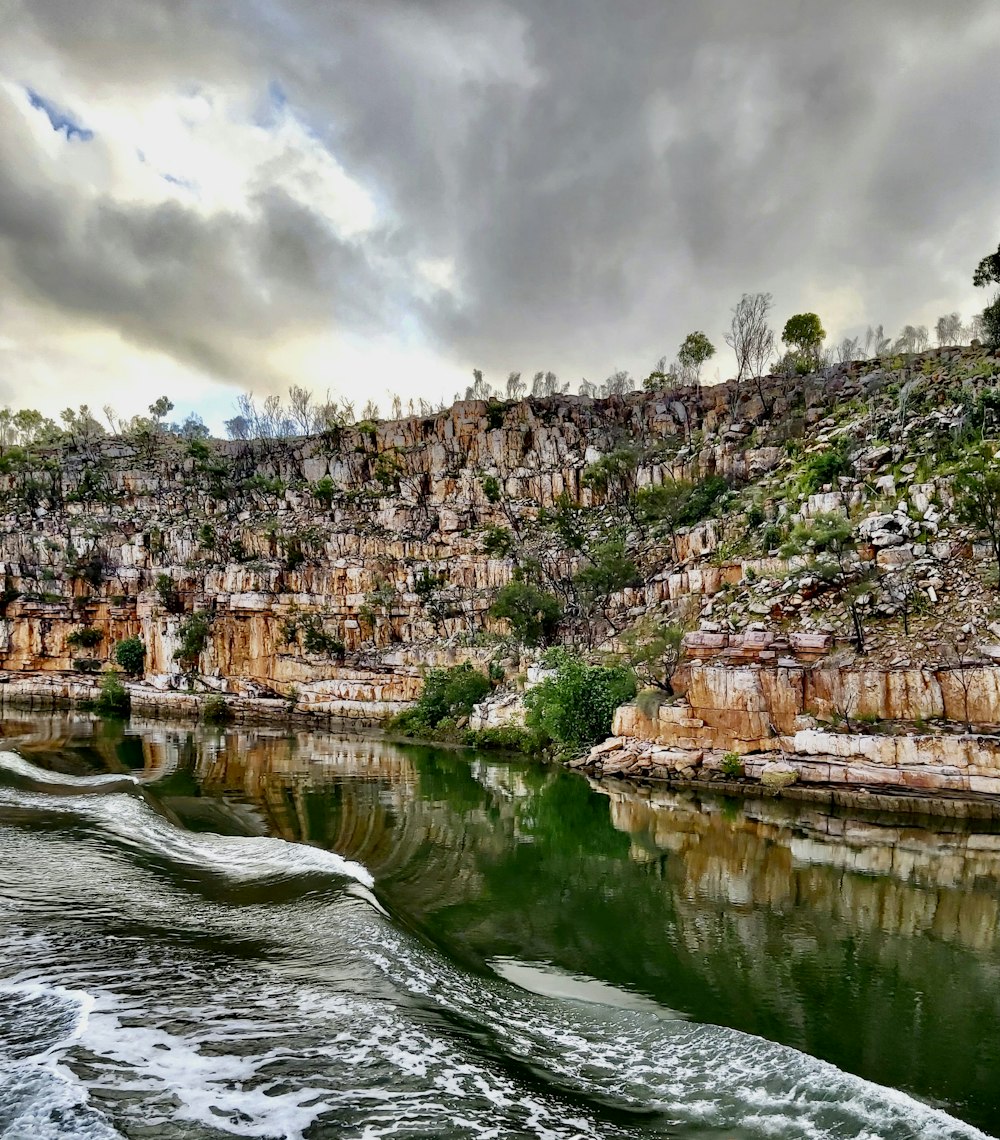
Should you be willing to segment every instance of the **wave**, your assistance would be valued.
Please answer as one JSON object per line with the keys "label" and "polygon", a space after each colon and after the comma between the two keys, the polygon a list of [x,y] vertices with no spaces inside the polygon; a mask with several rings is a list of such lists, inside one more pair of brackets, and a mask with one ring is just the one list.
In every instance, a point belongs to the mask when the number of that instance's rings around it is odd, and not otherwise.
{"label": "wave", "polygon": [[374,887],[374,878],[365,867],[327,850],[268,836],[227,836],[186,831],[167,820],[143,799],[127,794],[116,793],[100,796],[60,796],[39,792],[10,791],[0,787],[0,804],[65,813],[81,817],[130,850],[194,871],[216,875],[238,884],[315,876],[332,876],[354,880],[368,888]]}
{"label": "wave", "polygon": [[5,773],[19,781],[27,783],[33,788],[49,791],[61,790],[76,794],[83,794],[89,791],[100,792],[114,791],[137,786],[140,781],[132,774],[101,774],[81,777],[68,774],[52,772],[36,765],[14,752],[0,750],[0,773]]}
{"label": "wave", "polygon": [[59,1062],[64,1051],[79,1040],[86,1030],[94,1000],[88,994],[36,983],[0,983],[0,1140],[120,1140],[120,1133],[89,1104],[86,1090]]}
{"label": "wave", "polygon": [[[791,1047],[725,1027],[670,1018],[670,1012],[623,1008],[617,996],[601,1008],[594,999],[601,989],[592,981],[587,993],[571,999],[541,996],[537,987],[514,989],[500,980],[493,984],[458,971],[399,936],[367,946],[372,961],[403,988],[452,1012],[475,1034],[477,1026],[488,1031],[494,1053],[551,1074],[553,1093],[577,1098],[600,1118],[602,1106],[616,1105],[660,1118],[651,1128],[637,1125],[636,1135],[686,1135],[679,1128],[698,1129],[701,1136],[766,1137],[778,1140],[991,1140],[985,1132],[907,1094],[858,1077]],[[666,1118],[679,1130],[661,1130]]]}

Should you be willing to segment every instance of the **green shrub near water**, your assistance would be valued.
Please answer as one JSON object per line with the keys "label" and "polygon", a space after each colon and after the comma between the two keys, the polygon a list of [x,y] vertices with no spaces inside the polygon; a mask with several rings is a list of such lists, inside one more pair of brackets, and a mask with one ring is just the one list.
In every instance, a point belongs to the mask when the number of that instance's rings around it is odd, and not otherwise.
{"label": "green shrub near water", "polygon": [[631,669],[620,666],[591,666],[561,648],[548,651],[545,664],[555,665],[556,672],[526,694],[525,703],[528,707],[527,726],[545,735],[564,751],[579,750],[605,739],[610,733],[615,709],[633,698],[636,693],[636,679]]}
{"label": "green shrub near water", "polygon": [[409,734],[418,735],[441,729],[445,721],[455,722],[471,713],[473,706],[487,695],[492,687],[488,678],[476,670],[471,663],[467,662],[455,667],[432,669],[427,676],[423,690],[415,706],[400,713],[389,723],[391,727]]}
{"label": "green shrub near water", "polygon": [[222,695],[215,694],[206,698],[202,704],[202,719],[208,724],[225,724],[231,722],[234,718],[234,714],[228,703]]}
{"label": "green shrub near water", "polygon": [[543,752],[548,742],[543,733],[515,724],[505,724],[466,732],[464,742],[470,746],[482,750],[495,750],[533,755]]}
{"label": "green shrub near water", "polygon": [[102,682],[99,696],[94,705],[95,712],[103,716],[127,716],[130,711],[130,694],[116,674],[110,673],[105,676]]}
{"label": "green shrub near water", "polygon": [[115,662],[129,675],[135,676],[141,673],[143,669],[146,648],[142,640],[137,635],[122,640],[115,645],[114,652]]}

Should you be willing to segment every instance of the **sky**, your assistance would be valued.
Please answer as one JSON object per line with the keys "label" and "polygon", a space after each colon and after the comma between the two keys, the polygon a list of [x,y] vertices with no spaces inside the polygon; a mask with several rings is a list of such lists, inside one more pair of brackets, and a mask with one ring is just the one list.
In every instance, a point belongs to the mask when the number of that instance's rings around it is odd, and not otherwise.
{"label": "sky", "polygon": [[1000,240],[1000,4],[992,0],[262,0],[0,0],[0,404],[53,411],[83,403],[134,415],[163,393],[219,430],[240,392],[284,393],[291,383],[352,401],[451,400],[478,367],[501,386],[509,371],[552,370],[575,386],[625,368],[640,378],[698,328],[720,348],[703,377],[728,376],[732,364],[722,341],[731,309],[743,292],[772,292],[776,327],[796,311],[816,311],[834,340],[881,322],[891,334],[957,309],[969,317],[988,300],[971,285],[972,269]]}

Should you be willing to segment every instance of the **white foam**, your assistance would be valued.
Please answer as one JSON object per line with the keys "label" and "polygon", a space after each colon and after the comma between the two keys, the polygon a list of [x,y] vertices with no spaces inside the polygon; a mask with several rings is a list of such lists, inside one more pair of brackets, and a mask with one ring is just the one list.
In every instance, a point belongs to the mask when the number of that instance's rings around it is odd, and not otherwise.
{"label": "white foam", "polygon": [[84,777],[52,772],[34,764],[17,754],[9,751],[0,751],[0,768],[30,781],[35,785],[46,788],[61,787],[74,790],[101,789],[128,784],[137,785],[140,781],[132,774],[99,774]]}
{"label": "white foam", "polygon": [[0,804],[18,805],[82,815],[132,849],[161,857],[173,863],[220,875],[237,882],[288,878],[309,875],[324,875],[352,879],[369,888],[374,885],[374,879],[365,867],[330,851],[269,836],[227,836],[187,831],[171,823],[141,799],[131,795],[118,793],[97,797],[62,797],[39,792],[22,792],[0,787]]}
{"label": "white foam", "polygon": [[120,1136],[105,1119],[89,1105],[86,1091],[59,1062],[67,1049],[81,1038],[86,1031],[94,1000],[88,993],[32,982],[1,982],[0,991],[0,1140],[111,1140]]}

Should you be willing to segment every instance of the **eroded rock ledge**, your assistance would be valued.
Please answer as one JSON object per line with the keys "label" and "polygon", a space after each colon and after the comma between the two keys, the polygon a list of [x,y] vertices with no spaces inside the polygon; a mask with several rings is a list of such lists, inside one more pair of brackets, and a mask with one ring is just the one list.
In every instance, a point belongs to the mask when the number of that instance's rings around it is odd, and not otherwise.
{"label": "eroded rock ledge", "polygon": [[798,783],[930,793],[940,792],[1000,796],[1000,668],[990,665],[901,669],[848,666],[784,659],[782,663],[720,664],[696,660],[684,663],[674,677],[675,697],[622,706],[616,713],[612,738],[594,748],[578,765],[600,774],[682,780],[746,778],[776,789]]}

